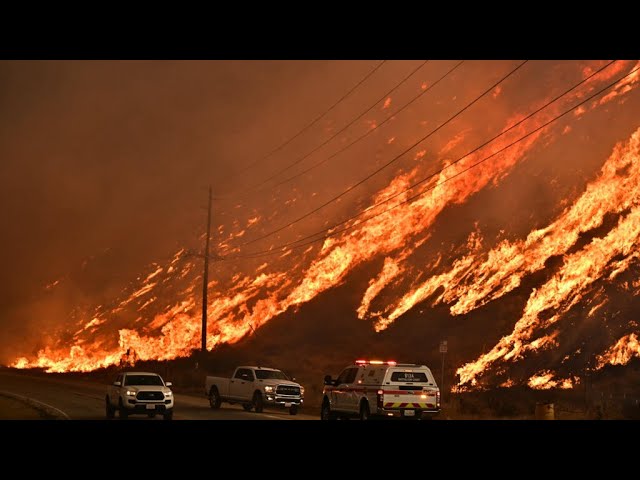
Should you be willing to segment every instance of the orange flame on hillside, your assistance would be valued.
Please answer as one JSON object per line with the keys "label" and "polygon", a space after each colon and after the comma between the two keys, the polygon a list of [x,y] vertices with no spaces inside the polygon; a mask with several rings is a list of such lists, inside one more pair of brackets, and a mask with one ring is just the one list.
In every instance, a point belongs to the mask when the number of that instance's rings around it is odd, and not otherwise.
{"label": "orange flame on hillside", "polygon": [[[542,268],[549,257],[564,252],[575,243],[580,234],[601,224],[605,213],[623,211],[631,205],[633,196],[628,196],[627,188],[640,188],[636,175],[640,173],[640,168],[636,164],[631,178],[620,178],[616,171],[628,165],[632,159],[620,156],[618,163],[611,157],[603,169],[601,181],[589,187],[586,193],[554,223],[543,229],[533,230],[525,240],[514,242],[504,241],[486,255],[484,260],[479,260],[473,253],[457,260],[449,271],[432,277],[409,292],[394,305],[389,305],[386,316],[378,321],[378,329],[383,329],[418,303],[434,294],[438,288],[445,288],[436,301],[452,304],[451,313],[457,315],[466,313],[508,293],[519,286],[522,278],[526,275]],[[512,152],[516,158],[505,159],[502,166],[497,159],[490,171],[494,173],[510,166],[531,147],[531,142],[526,146],[520,146],[520,152]],[[543,123],[565,105],[558,105],[553,112],[544,112],[540,118],[536,117],[520,126],[529,130]],[[504,138],[496,148],[508,144],[513,138]],[[583,90],[578,90],[573,97],[583,97]],[[486,185],[492,177],[488,176],[481,180]],[[518,131],[514,138],[523,133]]]}
{"label": "orange flame on hillside", "polygon": [[597,357],[597,362],[596,369],[600,369],[607,365],[625,365],[634,357],[640,357],[640,342],[636,334],[632,333],[621,338],[611,347],[605,352]]}
{"label": "orange flame on hillside", "polygon": [[[596,238],[579,251],[565,255],[563,265],[557,273],[541,287],[533,291],[526,305],[522,316],[516,323],[512,333],[503,337],[490,352],[458,369],[461,383],[473,382],[492,364],[500,359],[507,360],[520,357],[526,344],[537,332],[561,320],[561,315],[566,312],[580,300],[592,283],[607,274],[611,279],[627,268],[633,259],[638,259],[640,242],[640,129],[637,129],[626,144],[618,144],[602,169],[600,176],[588,186],[586,192],[549,227],[536,231],[527,239],[529,243],[508,246],[509,256],[504,256],[505,244],[488,253],[488,259],[499,262],[489,266],[491,275],[482,277],[482,281],[502,285],[501,294],[509,287],[514,288],[522,277],[519,268],[541,268],[547,258],[554,254],[565,252],[577,239],[585,224],[590,228],[600,225],[603,215],[608,211],[620,213],[628,210],[629,214],[621,217],[617,225],[601,238]],[[539,314],[546,310],[554,310],[556,314],[544,319]],[[502,276],[502,283],[492,280],[497,276]],[[507,259],[515,259],[516,269]],[[475,291],[478,287],[470,286],[467,291]],[[472,304],[478,301],[478,297],[471,297]],[[507,276],[515,280],[503,281]],[[566,236],[573,241],[565,242]],[[480,267],[480,272],[487,272]]]}
{"label": "orange flame on hillside", "polygon": [[531,376],[527,383],[530,388],[538,390],[545,390],[554,388],[565,389],[570,389],[579,384],[580,382],[579,377],[573,377],[562,379],[555,379],[553,372],[546,370]]}
{"label": "orange flame on hillside", "polygon": [[[281,313],[314,299],[321,293],[342,284],[358,265],[384,256],[383,268],[369,281],[354,316],[375,319],[374,329],[379,333],[420,302],[441,290],[434,302],[447,303],[453,315],[461,315],[501,297],[519,286],[523,277],[542,268],[549,256],[565,254],[563,266],[550,280],[532,293],[513,332],[480,358],[459,368],[459,391],[478,383],[478,378],[496,361],[516,359],[527,353],[558,345],[558,331],[547,332],[582,296],[594,281],[606,274],[612,279],[630,266],[640,241],[640,128],[625,145],[619,144],[586,191],[549,226],[533,231],[523,241],[504,241],[487,253],[481,255],[482,239],[478,231],[470,235],[464,256],[456,260],[448,270],[411,287],[410,292],[390,300],[381,312],[370,313],[372,302],[411,271],[408,259],[431,236],[430,230],[445,208],[464,203],[486,187],[498,185],[535,147],[540,147],[562,135],[562,129],[545,128],[464,174],[460,174],[481,159],[497,151],[541,125],[628,67],[631,62],[619,62],[584,84],[579,89],[456,164],[450,159],[440,159],[446,168],[420,187],[408,188],[433,170],[432,160],[415,162],[409,171],[399,173],[368,200],[371,206],[397,195],[390,203],[365,209],[363,218],[349,222],[347,232],[325,239],[321,247],[292,269],[257,263],[251,274],[235,273],[228,282],[210,283],[208,350],[224,343],[235,343]],[[86,371],[118,364],[127,348],[135,351],[139,360],[167,360],[187,355],[199,346],[201,322],[196,291],[195,263],[186,259],[185,250],[179,250],[168,265],[158,265],[123,299],[88,316],[74,336],[74,345],[47,346],[39,351],[34,359],[18,358],[12,365],[18,368],[39,367],[51,372]],[[600,225],[608,212],[621,215],[618,225],[602,239],[596,239],[578,251],[567,255],[581,234]],[[553,373],[545,371],[528,379],[531,388],[571,388],[579,378],[555,379]],[[638,84],[637,76],[622,81],[605,102],[604,98],[585,104],[584,115],[609,101],[619,99]],[[262,217],[253,211],[252,216],[219,242],[220,247],[256,228]],[[187,277],[191,285],[167,305],[161,289]],[[139,328],[120,315],[132,303],[148,323]],[[441,155],[457,149],[466,139],[467,128],[440,147]],[[534,109],[528,108],[506,120],[503,131]],[[292,262],[292,249],[279,251],[282,262]],[[109,326],[109,333],[96,337],[96,329]],[[540,318],[541,311],[554,310],[552,317]],[[442,255],[426,271],[438,269]],[[409,197],[419,192],[425,193],[403,204]],[[161,308],[161,313],[151,314],[151,308]],[[508,93],[497,89],[500,99]],[[294,205],[297,196],[285,203]],[[513,385],[512,379],[502,385]]]}

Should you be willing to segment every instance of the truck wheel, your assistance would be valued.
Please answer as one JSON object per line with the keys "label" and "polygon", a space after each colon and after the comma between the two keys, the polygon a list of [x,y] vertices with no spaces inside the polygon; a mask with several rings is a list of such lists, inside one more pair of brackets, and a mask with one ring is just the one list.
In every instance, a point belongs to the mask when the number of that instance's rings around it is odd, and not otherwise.
{"label": "truck wheel", "polygon": [[213,409],[219,409],[221,404],[221,400],[218,391],[216,387],[212,387],[209,393],[209,399],[210,407]]}
{"label": "truck wheel", "polygon": [[291,415],[296,415],[298,412],[298,406],[296,405],[292,405],[289,409],[290,416]]}
{"label": "truck wheel", "polygon": [[167,421],[171,421],[173,418],[173,409],[166,411],[163,415],[163,419]]}
{"label": "truck wheel", "polygon": [[119,400],[119,405],[118,409],[119,417],[120,419],[125,420],[128,418],[128,413],[126,409],[123,404],[121,397]]}
{"label": "truck wheel", "polygon": [[105,400],[106,411],[106,415],[107,419],[113,419],[115,416],[115,408],[110,404],[109,397],[106,397]]}
{"label": "truck wheel", "polygon": [[370,419],[370,412],[368,403],[364,400],[361,404],[360,409],[360,414],[359,416],[360,420],[365,421]]}
{"label": "truck wheel", "polygon": [[263,400],[262,395],[260,392],[255,392],[253,399],[253,406],[256,413],[262,413],[264,408]]}
{"label": "truck wheel", "polygon": [[242,404],[243,409],[246,411],[251,411],[253,407],[253,405],[251,404]]}
{"label": "truck wheel", "polygon": [[325,399],[322,405],[321,412],[321,420],[334,420],[336,419],[335,415],[331,411],[330,405],[328,400]]}

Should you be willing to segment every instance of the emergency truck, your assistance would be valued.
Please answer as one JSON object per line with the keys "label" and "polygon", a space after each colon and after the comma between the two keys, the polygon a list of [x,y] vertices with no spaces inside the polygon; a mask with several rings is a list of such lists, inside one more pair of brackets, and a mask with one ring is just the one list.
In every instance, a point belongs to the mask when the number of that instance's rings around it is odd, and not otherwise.
{"label": "emergency truck", "polygon": [[335,380],[329,375],[325,376],[321,412],[321,420],[345,419],[355,417],[366,421],[371,417],[396,417],[417,419],[431,418],[440,412],[440,392],[430,369],[426,365],[410,364],[400,364],[394,361],[364,360],[357,360],[354,364],[347,366]]}

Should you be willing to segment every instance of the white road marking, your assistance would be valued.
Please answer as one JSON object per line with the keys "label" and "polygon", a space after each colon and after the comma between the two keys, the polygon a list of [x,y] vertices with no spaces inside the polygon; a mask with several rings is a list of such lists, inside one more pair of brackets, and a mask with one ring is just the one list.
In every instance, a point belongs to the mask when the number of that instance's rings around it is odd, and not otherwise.
{"label": "white road marking", "polygon": [[43,410],[49,414],[55,416],[59,417],[66,420],[70,420],[70,417],[63,411],[57,408],[45,403],[35,399],[28,397],[16,394],[12,392],[0,391],[0,395],[8,397],[13,398],[26,403],[38,409]]}

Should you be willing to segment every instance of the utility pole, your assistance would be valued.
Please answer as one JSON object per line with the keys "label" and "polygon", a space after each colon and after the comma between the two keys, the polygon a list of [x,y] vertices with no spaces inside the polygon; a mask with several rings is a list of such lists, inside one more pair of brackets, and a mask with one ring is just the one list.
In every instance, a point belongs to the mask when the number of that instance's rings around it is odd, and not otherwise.
{"label": "utility pole", "polygon": [[211,255],[209,252],[211,236],[211,222],[212,200],[212,187],[209,185],[208,204],[207,228],[205,244],[205,250],[201,253],[191,250],[185,251],[185,257],[195,257],[204,259],[203,286],[202,311],[201,352],[202,353],[206,352],[207,326],[208,283],[209,264],[209,260],[218,261],[224,260],[224,257],[216,254]]}
{"label": "utility pole", "polygon": [[209,260],[210,231],[211,223],[212,195],[212,189],[209,185],[208,204],[207,231],[206,235],[204,255],[203,291],[202,308],[202,338],[201,349],[203,353],[207,351],[207,302],[208,282]]}

